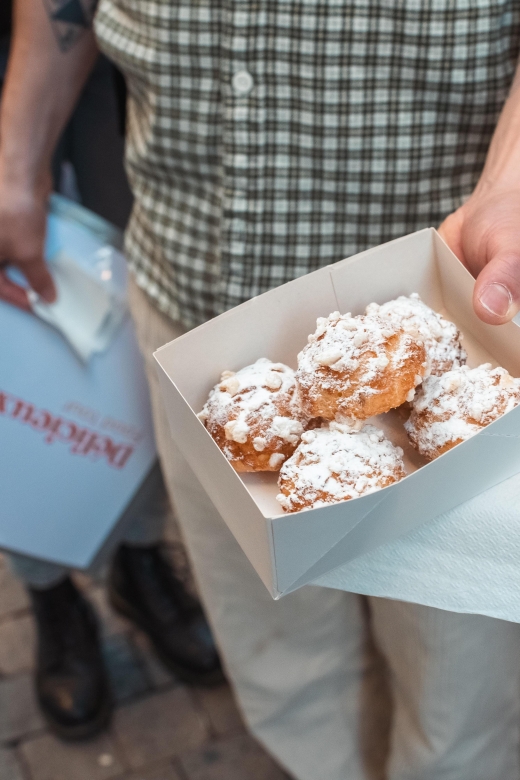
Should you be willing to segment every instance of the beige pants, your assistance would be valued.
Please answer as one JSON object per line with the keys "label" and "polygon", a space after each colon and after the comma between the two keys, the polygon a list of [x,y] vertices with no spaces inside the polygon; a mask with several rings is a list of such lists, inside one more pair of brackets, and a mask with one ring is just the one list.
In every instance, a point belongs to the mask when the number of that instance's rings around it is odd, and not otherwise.
{"label": "beige pants", "polygon": [[[485,617],[456,614],[420,606],[308,586],[276,602],[272,600],[173,442],[162,403],[152,351],[180,335],[183,329],[157,312],[147,297],[133,284],[130,297],[140,345],[146,360],[158,446],[167,484],[193,564],[195,575],[229,675],[250,730],[297,780],[520,780],[518,747],[520,720],[520,626]],[[388,679],[391,697],[388,701],[385,686]]]}

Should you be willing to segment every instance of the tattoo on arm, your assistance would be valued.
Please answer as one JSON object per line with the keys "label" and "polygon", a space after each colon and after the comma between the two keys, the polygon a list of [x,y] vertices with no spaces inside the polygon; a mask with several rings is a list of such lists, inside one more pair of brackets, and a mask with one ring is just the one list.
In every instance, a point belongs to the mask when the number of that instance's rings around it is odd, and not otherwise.
{"label": "tattoo on arm", "polygon": [[60,50],[65,53],[72,48],[86,30],[91,28],[96,6],[98,0],[43,0]]}

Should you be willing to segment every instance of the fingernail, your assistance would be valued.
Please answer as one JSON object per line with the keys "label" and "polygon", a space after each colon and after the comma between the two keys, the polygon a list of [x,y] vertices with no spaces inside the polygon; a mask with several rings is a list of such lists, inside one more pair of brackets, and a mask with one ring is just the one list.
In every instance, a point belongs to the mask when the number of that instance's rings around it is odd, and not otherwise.
{"label": "fingernail", "polygon": [[511,293],[504,285],[497,283],[493,283],[484,288],[479,298],[481,305],[492,314],[501,317],[506,316],[513,301]]}

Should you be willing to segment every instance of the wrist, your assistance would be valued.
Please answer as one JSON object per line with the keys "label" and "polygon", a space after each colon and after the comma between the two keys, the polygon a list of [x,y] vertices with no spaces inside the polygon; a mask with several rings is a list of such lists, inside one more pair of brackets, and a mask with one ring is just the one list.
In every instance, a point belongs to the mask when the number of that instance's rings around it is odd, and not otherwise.
{"label": "wrist", "polygon": [[518,166],[513,166],[508,170],[489,170],[485,168],[472,194],[471,199],[490,198],[497,196],[511,196],[516,197],[520,196],[520,162]]}
{"label": "wrist", "polygon": [[520,194],[520,159],[518,165],[511,164],[509,168],[498,170],[488,170],[484,169],[475,189],[475,194],[484,195],[491,193],[507,192]]}
{"label": "wrist", "polygon": [[32,160],[22,152],[6,154],[3,149],[0,153],[0,187],[8,190],[11,196],[16,198],[20,197],[35,200],[46,200],[52,188],[52,178],[50,161]]}
{"label": "wrist", "polygon": [[476,189],[484,191],[490,190],[520,192],[520,67],[519,67],[511,92],[504,107],[488,151],[484,167]]}

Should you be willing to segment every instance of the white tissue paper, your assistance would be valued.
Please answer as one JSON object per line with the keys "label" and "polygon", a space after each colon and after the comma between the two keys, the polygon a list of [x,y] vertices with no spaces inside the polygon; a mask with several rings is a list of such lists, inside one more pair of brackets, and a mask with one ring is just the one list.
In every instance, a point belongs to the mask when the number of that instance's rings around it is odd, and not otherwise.
{"label": "white tissue paper", "polygon": [[431,606],[455,612],[481,614],[520,623],[520,474],[506,480],[401,538],[386,544],[318,578],[313,584],[367,595],[384,597]]}
{"label": "white tissue paper", "polygon": [[104,351],[109,345],[126,312],[125,299],[121,292],[110,285],[112,272],[108,264],[97,273],[87,270],[77,263],[65,251],[61,251],[52,258],[50,268],[57,291],[57,301],[49,305],[33,291],[29,289],[28,294],[33,312],[42,319],[59,330],[82,360],[86,363],[94,353]]}

